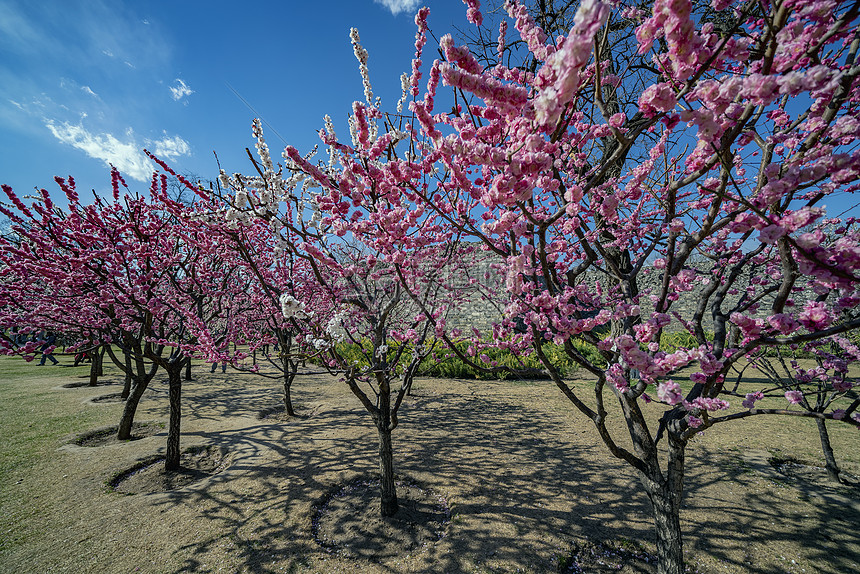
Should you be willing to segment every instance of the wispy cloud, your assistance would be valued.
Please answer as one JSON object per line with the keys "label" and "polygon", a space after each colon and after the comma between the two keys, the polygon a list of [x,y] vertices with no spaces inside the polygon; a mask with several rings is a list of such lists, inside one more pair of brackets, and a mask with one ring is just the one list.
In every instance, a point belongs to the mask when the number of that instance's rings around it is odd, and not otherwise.
{"label": "wispy cloud", "polygon": [[141,150],[146,146],[150,147],[155,154],[165,159],[174,161],[178,158],[190,154],[190,145],[179,136],[165,137],[158,140],[144,140],[144,145],[138,142],[133,131],[130,127],[121,139],[109,133],[91,133],[83,125],[64,122],[58,123],[48,119],[46,125],[53,135],[60,141],[83,151],[90,157],[103,161],[107,165],[113,165],[123,173],[134,179],[141,181],[148,181],[154,169],[154,165]]}
{"label": "wispy cloud", "polygon": [[169,136],[165,133],[162,139],[149,142],[148,145],[154,155],[161,159],[173,161],[183,156],[190,155],[191,150],[189,144],[179,136]]}
{"label": "wispy cloud", "polygon": [[83,92],[93,97],[98,99],[100,97],[88,86],[82,86],[81,89]]}
{"label": "wispy cloud", "polygon": [[12,5],[5,3],[0,3],[0,33],[4,38],[5,48],[21,52],[28,50],[33,44],[42,40],[41,35],[38,30],[34,28],[25,16]]}
{"label": "wispy cloud", "polygon": [[397,15],[402,12],[412,13],[416,10],[421,2],[421,0],[374,0],[375,3],[383,5],[390,10],[393,15]]}
{"label": "wispy cloud", "polygon": [[169,88],[172,96],[175,101],[179,101],[195,92],[181,79],[178,78],[174,81],[178,84]]}

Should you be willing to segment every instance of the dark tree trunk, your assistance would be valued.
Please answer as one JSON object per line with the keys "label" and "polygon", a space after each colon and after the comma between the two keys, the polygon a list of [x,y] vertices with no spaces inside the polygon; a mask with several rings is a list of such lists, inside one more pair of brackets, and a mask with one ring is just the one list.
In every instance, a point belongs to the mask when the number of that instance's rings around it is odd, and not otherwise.
{"label": "dark tree trunk", "polygon": [[378,425],[379,446],[380,483],[381,489],[381,512],[382,516],[387,517],[393,516],[397,513],[399,508],[394,477],[393,454],[391,432],[384,423],[383,425]]}
{"label": "dark tree trunk", "polygon": [[141,398],[147,387],[150,379],[148,378],[134,378],[130,394],[125,402],[123,411],[119,425],[117,436],[118,440],[129,440],[131,437],[131,431],[137,407]]}
{"label": "dark tree trunk", "polygon": [[837,482],[841,482],[840,477],[840,470],[836,461],[834,453],[830,441],[829,436],[824,419],[816,418],[821,445],[825,460],[825,466],[830,480]]}
{"label": "dark tree trunk", "polygon": [[381,500],[381,513],[383,517],[394,516],[398,511],[399,507],[397,499],[394,477],[393,452],[391,435],[393,427],[392,423],[390,383],[385,377],[377,374],[379,383],[378,410],[374,418],[378,430],[379,442],[379,457]]}
{"label": "dark tree trunk", "polygon": [[180,437],[181,405],[182,365],[180,364],[168,370],[169,382],[169,420],[167,446],[165,464],[165,470],[170,471],[174,471],[180,469]]}
{"label": "dark tree trunk", "polygon": [[123,390],[120,397],[124,400],[128,399],[130,394],[132,382],[132,362],[130,353],[125,353],[124,355],[126,371],[125,372],[125,377]]}
{"label": "dark tree trunk", "polygon": [[657,539],[657,551],[658,559],[657,570],[658,574],[684,574],[684,568],[682,542],[677,499],[672,493],[663,492],[658,494],[649,494],[653,509]]}
{"label": "dark tree trunk", "polygon": [[185,380],[188,381],[194,380],[192,378],[192,367],[191,360],[190,358],[186,360],[185,371]]}
{"label": "dark tree trunk", "polygon": [[104,376],[104,356],[106,352],[106,347],[107,346],[103,345],[96,349],[93,360],[96,361],[97,356],[97,376]]}
{"label": "dark tree trunk", "polygon": [[293,405],[291,399],[291,386],[297,373],[298,363],[290,361],[284,361],[284,379],[283,383],[284,393],[284,403],[286,412],[288,416],[295,416]]}
{"label": "dark tree trunk", "polygon": [[99,348],[95,348],[92,352],[91,363],[89,386],[96,386],[98,381],[98,377],[102,375],[103,371],[100,364],[100,359]]}
{"label": "dark tree trunk", "polygon": [[680,524],[680,505],[683,492],[684,458],[684,446],[675,444],[670,437],[668,468],[665,479],[661,476],[648,477],[642,475],[642,481],[647,495],[652,505],[656,535],[658,563],[657,574],[684,574],[682,535]]}

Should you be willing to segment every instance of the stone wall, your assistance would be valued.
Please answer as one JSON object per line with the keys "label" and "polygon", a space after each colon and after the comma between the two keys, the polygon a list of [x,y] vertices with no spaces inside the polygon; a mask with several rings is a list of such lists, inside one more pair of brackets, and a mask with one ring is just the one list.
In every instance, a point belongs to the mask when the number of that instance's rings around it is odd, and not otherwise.
{"label": "stone wall", "polygon": [[[464,329],[474,327],[482,331],[491,329],[492,325],[501,321],[502,313],[507,301],[505,290],[505,276],[501,271],[492,268],[492,263],[501,259],[488,259],[485,254],[480,254],[485,258],[472,265],[472,276],[477,278],[489,290],[489,297],[481,295],[476,289],[470,292],[467,301],[451,310],[447,320],[449,326]],[[702,266],[692,291],[680,293],[678,299],[671,304],[671,311],[679,313],[684,318],[692,317],[699,303],[705,286],[700,279],[706,276],[703,271],[707,268]],[[653,313],[654,307],[646,292],[659,293],[662,277],[662,270],[652,269],[644,269],[639,282],[641,296],[640,305],[643,315]],[[748,268],[735,284],[740,288],[745,288],[750,282],[756,269]],[[722,308],[728,309],[739,301],[742,294],[739,290],[729,294]],[[763,299],[757,316],[766,316],[774,296],[768,296]],[[794,295],[794,300],[800,305],[813,296],[811,292],[804,292]],[[453,284],[462,288],[467,289],[468,276],[461,279],[453,278]],[[673,320],[671,330],[680,330],[680,326]],[[597,273],[585,280],[595,281]]]}

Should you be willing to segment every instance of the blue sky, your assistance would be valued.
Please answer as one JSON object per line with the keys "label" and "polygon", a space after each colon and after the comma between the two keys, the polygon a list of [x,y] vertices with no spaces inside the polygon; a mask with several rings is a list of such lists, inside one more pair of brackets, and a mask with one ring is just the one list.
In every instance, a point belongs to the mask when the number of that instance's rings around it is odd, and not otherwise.
{"label": "blue sky", "polygon": [[[276,151],[285,145],[273,130],[304,152],[314,145],[325,114],[331,115],[340,136],[347,136],[346,118],[354,100],[363,100],[363,87],[349,38],[350,27],[357,27],[367,51],[374,93],[382,98],[384,107],[393,108],[400,96],[400,74],[409,70],[414,49],[414,14],[423,3],[431,8],[430,26],[437,37],[466,26],[465,7],[460,0],[330,0],[325,2],[193,1],[69,0],[0,0],[0,180],[22,194],[43,186],[57,196],[53,176],[74,175],[80,191],[109,189],[108,161],[120,168],[132,188],[145,189],[152,169],[140,150],[150,149],[181,172],[190,172],[212,180],[218,175],[214,151],[227,171],[252,171],[243,148],[254,148],[250,128],[253,117],[264,118],[269,146]],[[257,112],[251,111],[234,90]],[[424,60],[433,61],[433,51]]]}

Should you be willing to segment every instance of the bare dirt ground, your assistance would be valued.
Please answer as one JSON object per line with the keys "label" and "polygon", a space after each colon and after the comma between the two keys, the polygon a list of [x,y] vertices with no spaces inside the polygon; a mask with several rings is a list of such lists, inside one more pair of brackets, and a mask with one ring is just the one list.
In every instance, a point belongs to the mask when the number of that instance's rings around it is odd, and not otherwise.
{"label": "bare dirt ground", "polygon": [[[164,452],[166,431],[151,424],[138,440],[78,446],[79,433],[118,423],[122,403],[90,401],[119,390],[119,386],[61,388],[57,378],[27,378],[26,392],[45,394],[44,413],[35,409],[32,416],[80,416],[78,433],[57,437],[54,446],[30,468],[18,469],[1,512],[17,517],[0,535],[8,538],[0,555],[1,572],[167,572],[366,572],[370,573],[551,572],[652,572],[653,534],[647,502],[631,470],[609,456],[591,427],[548,381],[518,383],[420,379],[402,407],[399,427],[394,432],[395,460],[404,506],[428,515],[411,521],[429,530],[403,539],[401,552],[367,552],[367,543],[350,552],[318,544],[321,520],[329,531],[366,533],[340,536],[340,543],[352,536],[379,536],[379,531],[359,518],[375,501],[356,487],[348,500],[345,487],[368,481],[376,472],[377,437],[369,417],[344,385],[327,376],[299,377],[293,387],[299,417],[285,418],[272,411],[280,399],[276,385],[244,373],[210,374],[197,367],[194,380],[183,385],[183,447],[222,457],[180,488],[147,494],[121,494],[107,484],[140,462]],[[761,418],[710,430],[689,447],[687,491],[682,516],[687,562],[700,573],[860,572],[860,497],[856,488],[830,486],[822,472],[807,465],[821,461],[814,422]],[[847,474],[860,475],[856,430],[833,428],[833,443]],[[167,416],[166,383],[157,380],[138,410],[137,421],[163,423]],[[779,474],[768,460],[794,455],[795,474]],[[591,560],[579,569],[571,558],[572,548]],[[641,557],[618,561],[611,556],[615,551]],[[9,379],[0,385],[25,385],[20,379]]]}

